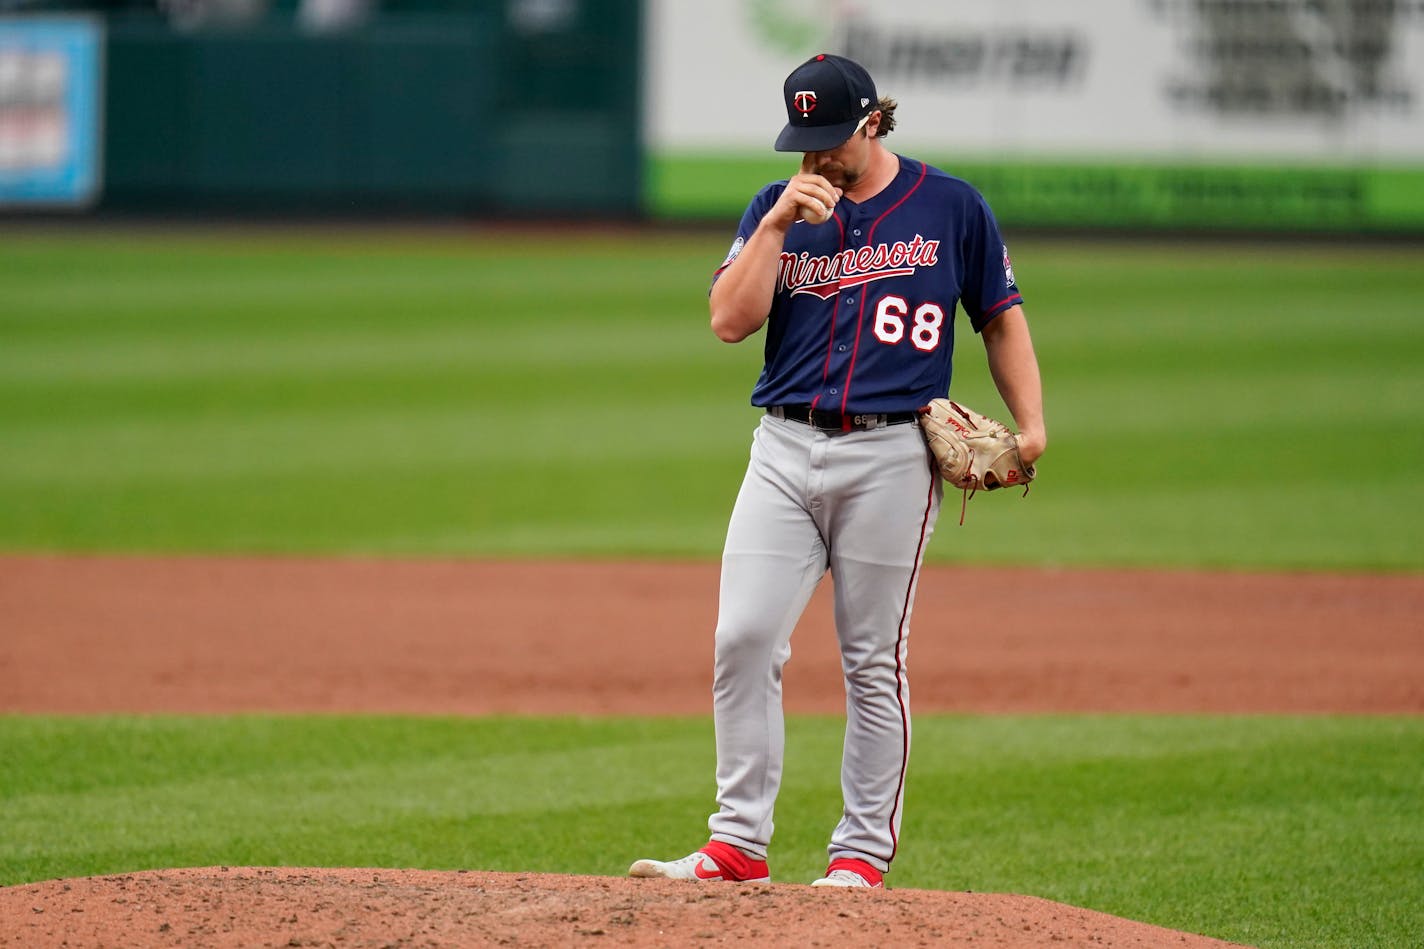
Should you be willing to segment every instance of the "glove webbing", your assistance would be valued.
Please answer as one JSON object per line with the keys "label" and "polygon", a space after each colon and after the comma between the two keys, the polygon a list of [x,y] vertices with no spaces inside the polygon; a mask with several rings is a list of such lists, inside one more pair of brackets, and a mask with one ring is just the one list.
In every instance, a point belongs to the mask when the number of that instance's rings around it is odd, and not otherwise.
{"label": "glove webbing", "polygon": [[[963,526],[967,507],[967,501],[980,490],[977,477],[974,485],[965,487],[962,491],[962,495],[961,514],[959,520],[959,526]],[[1032,484],[1025,483],[1022,497],[1026,497]]]}

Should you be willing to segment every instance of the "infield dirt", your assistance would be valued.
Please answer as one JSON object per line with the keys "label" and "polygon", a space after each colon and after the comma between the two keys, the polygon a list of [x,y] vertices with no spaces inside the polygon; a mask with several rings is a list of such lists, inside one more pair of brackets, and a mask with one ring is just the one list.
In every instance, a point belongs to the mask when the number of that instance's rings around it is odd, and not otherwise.
{"label": "infield dirt", "polygon": [[[711,636],[718,587],[716,564],[517,563],[57,556],[0,558],[0,712],[32,713],[307,711],[433,713],[707,714],[710,710]],[[814,890],[802,884],[708,886],[599,877],[345,869],[203,868],[46,882],[0,889],[0,944],[16,946],[411,946],[718,945],[752,940],[769,945],[1204,946],[1223,943],[1026,896],[897,889],[875,892]],[[1424,577],[932,568],[921,579],[909,655],[916,711],[1042,712],[1059,711],[1370,713],[1424,713]],[[825,583],[797,630],[785,684],[788,711],[837,714],[844,707]]]}

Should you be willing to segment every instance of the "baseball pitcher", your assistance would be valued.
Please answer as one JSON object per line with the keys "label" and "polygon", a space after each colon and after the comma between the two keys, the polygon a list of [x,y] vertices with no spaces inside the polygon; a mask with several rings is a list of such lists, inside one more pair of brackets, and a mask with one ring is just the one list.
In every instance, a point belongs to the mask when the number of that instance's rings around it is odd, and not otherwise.
{"label": "baseball pitcher", "polygon": [[[749,465],[730,519],[723,553],[714,666],[717,804],[707,845],[680,860],[637,860],[629,875],[694,880],[769,881],[768,856],[784,752],[781,681],[794,626],[824,574],[832,575],[835,622],[844,672],[847,717],[841,773],[845,810],[830,836],[827,871],[814,885],[880,887],[897,854],[911,738],[907,650],[917,580],[940,507],[946,476],[963,488],[1026,484],[1046,444],[1039,369],[1008,251],[988,205],[970,184],[885,147],[898,104],[880,96],[864,68],[843,57],[819,54],[791,71],[782,88],[787,121],[774,147],[802,154],[798,174],[764,187],[748,205],[730,251],[714,275],[709,299],[712,331],[725,342],[739,342],[764,329],[765,363],[750,400],[766,410],[753,436]],[[994,458],[979,465],[965,458],[990,440],[958,403],[948,403],[957,307],[983,340],[993,380],[1019,431],[994,429]]]}

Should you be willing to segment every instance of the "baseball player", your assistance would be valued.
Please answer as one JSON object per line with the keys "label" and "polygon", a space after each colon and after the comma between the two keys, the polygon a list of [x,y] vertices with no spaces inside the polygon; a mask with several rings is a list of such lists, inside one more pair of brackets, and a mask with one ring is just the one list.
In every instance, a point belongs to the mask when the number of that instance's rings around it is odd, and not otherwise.
{"label": "baseball player", "polygon": [[887,149],[882,140],[895,127],[895,100],[879,98],[872,79],[859,64],[839,56],[819,54],[790,72],[783,89],[788,121],[775,143],[776,150],[803,153],[799,174],[764,187],[748,205],[728,256],[715,273],[710,294],[711,328],[721,340],[737,343],[765,327],[765,364],[750,401],[766,410],[754,434],[749,465],[729,523],[722,562],[713,687],[718,789],[708,845],[680,860],[637,860],[629,875],[697,880],[770,881],[767,859],[784,754],[781,678],[794,626],[827,569],[833,578],[835,622],[844,672],[847,718],[841,771],[844,811],[830,838],[828,870],[812,885],[881,887],[898,849],[911,730],[906,663],[911,611],[922,560],[939,512],[943,487],[916,421],[916,410],[949,391],[956,305],[983,339],[994,383],[1018,426],[1021,459],[1031,466],[1046,446],[1038,365],[1006,248],[987,203],[968,183]]}

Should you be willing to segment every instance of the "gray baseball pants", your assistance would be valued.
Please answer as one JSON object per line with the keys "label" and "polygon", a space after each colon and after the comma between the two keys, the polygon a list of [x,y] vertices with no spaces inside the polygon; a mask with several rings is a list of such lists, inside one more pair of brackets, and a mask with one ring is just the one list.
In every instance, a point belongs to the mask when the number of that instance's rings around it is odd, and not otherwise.
{"label": "gray baseball pants", "polygon": [[782,668],[790,657],[792,631],[827,568],[832,575],[835,619],[845,680],[847,720],[841,772],[844,813],[830,840],[829,858],[852,857],[887,871],[897,849],[910,742],[909,692],[905,669],[911,610],[920,568],[940,507],[942,488],[917,425],[905,424],[829,435],[802,423],[765,416],[755,432],[748,469],[731,516],[723,554],[714,671],[718,809],[709,820],[711,836],[764,859],[773,833],[773,811],[783,772]]}

